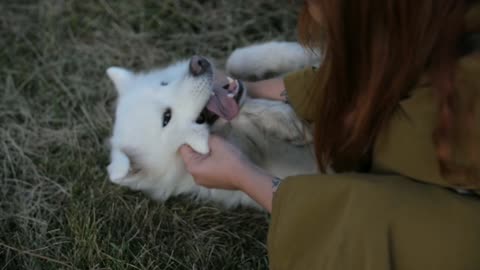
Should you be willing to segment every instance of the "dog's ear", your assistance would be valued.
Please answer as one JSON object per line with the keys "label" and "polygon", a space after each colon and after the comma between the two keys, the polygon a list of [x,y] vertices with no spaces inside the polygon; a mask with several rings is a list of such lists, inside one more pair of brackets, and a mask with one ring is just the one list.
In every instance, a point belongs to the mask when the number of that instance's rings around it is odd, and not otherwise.
{"label": "dog's ear", "polygon": [[134,73],[124,68],[118,67],[109,67],[106,71],[108,76],[114,84],[119,94],[120,95],[121,95],[126,91],[128,82],[132,80],[134,76]]}
{"label": "dog's ear", "polygon": [[111,154],[111,162],[108,166],[107,170],[108,170],[109,177],[112,182],[117,183],[121,182],[121,180],[127,176],[130,170],[130,161],[127,155],[121,151],[119,150],[113,150]]}

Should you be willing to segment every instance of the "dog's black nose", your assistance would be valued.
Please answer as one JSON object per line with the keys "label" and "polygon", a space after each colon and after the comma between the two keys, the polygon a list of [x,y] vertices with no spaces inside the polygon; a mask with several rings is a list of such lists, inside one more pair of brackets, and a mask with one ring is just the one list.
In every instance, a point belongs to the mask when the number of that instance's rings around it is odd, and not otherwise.
{"label": "dog's black nose", "polygon": [[193,56],[190,61],[190,71],[193,76],[199,76],[205,73],[210,70],[211,70],[211,65],[208,60],[203,57],[199,56]]}

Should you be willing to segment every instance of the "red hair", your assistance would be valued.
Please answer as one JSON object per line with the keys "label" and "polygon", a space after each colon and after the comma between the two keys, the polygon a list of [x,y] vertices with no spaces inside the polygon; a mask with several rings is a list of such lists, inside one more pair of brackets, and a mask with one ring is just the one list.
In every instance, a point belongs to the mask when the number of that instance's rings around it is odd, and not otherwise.
{"label": "red hair", "polygon": [[463,31],[466,8],[465,0],[310,0],[322,10],[322,25],[318,25],[309,14],[306,4],[299,18],[299,29],[300,41],[308,47],[323,47],[325,54],[324,61],[319,71],[318,96],[314,98],[319,102],[318,116],[315,123],[315,148],[320,168],[324,171],[330,164],[339,171],[356,169],[368,156],[378,133],[387,123],[401,100],[409,95],[411,90],[419,83],[422,75],[427,74],[437,94],[438,108],[438,124],[432,137],[437,149],[437,156],[444,174],[455,170],[450,165],[453,145],[459,125],[469,125],[465,122],[457,120],[469,118],[461,114],[456,106],[457,94],[455,87],[455,65],[459,57],[458,42]]}

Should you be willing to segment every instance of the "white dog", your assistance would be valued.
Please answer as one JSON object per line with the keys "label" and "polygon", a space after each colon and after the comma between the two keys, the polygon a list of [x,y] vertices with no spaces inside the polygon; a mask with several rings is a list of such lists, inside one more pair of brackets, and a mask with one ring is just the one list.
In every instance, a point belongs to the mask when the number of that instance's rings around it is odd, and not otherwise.
{"label": "white dog", "polygon": [[[123,68],[112,67],[107,70],[107,74],[113,82],[118,93],[118,99],[111,143],[111,163],[108,167],[109,178],[112,182],[137,190],[144,191],[155,199],[164,200],[174,195],[187,194],[195,198],[219,202],[228,207],[240,205],[258,206],[250,197],[239,191],[209,189],[196,185],[191,175],[186,172],[183,162],[178,153],[179,146],[187,144],[197,151],[205,154],[209,152],[208,137],[210,133],[218,134],[241,149],[254,163],[278,177],[315,172],[317,168],[311,146],[309,129],[297,118],[289,105],[280,102],[249,98],[242,83],[219,74],[208,60],[202,57],[194,56],[188,61],[182,61],[164,68],[140,73],[135,73]],[[249,50],[237,51],[227,63],[227,69],[234,74],[259,76],[262,71],[258,64],[250,74],[248,64],[238,63],[235,58],[244,60],[247,55],[254,61],[260,61],[265,47],[254,47]],[[263,62],[263,71],[283,73],[290,71],[283,61],[281,67],[273,63]],[[298,45],[292,44],[291,50],[286,49],[275,52],[279,58],[298,52]],[[305,64],[306,57],[292,64],[291,70],[299,67],[299,61]],[[273,48],[281,43],[270,43]],[[262,55],[252,56],[262,50]]]}

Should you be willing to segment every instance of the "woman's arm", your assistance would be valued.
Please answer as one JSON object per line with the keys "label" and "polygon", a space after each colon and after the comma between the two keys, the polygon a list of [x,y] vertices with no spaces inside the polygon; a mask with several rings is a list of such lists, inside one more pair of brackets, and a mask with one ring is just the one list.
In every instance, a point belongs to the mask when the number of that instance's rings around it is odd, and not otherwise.
{"label": "woman's arm", "polygon": [[180,154],[186,165],[186,169],[193,177],[196,183],[207,188],[213,188],[233,190],[241,190],[270,212],[271,211],[273,194],[275,188],[278,183],[277,179],[256,166],[251,162],[235,147],[219,137],[212,135],[209,139],[210,153],[205,155],[200,154],[196,152],[186,144],[180,148]]}
{"label": "woman's arm", "polygon": [[254,98],[261,98],[273,100],[286,101],[286,92],[283,78],[276,78],[255,82],[244,82],[244,86],[245,85],[250,96]]}
{"label": "woman's arm", "polygon": [[239,179],[237,181],[241,190],[266,209],[270,214],[272,207],[273,193],[280,182],[278,178],[272,176],[258,168],[256,168],[239,175],[238,174]]}

